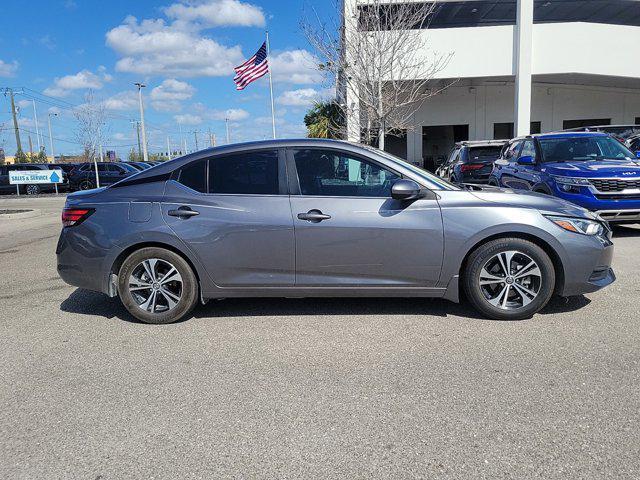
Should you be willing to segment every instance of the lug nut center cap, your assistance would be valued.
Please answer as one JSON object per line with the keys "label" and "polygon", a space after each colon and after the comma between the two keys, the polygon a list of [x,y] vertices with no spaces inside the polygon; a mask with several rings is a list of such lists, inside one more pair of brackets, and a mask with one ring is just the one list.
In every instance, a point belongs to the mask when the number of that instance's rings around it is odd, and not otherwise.
{"label": "lug nut center cap", "polygon": [[506,276],[505,282],[509,285],[513,284],[514,282],[514,278],[512,276],[508,276],[507,278]]}

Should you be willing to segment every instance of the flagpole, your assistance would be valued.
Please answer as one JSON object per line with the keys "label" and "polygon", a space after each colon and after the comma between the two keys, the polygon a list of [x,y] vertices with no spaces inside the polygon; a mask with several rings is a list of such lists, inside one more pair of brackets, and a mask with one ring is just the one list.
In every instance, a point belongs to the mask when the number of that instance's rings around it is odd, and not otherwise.
{"label": "flagpole", "polygon": [[272,127],[273,137],[275,140],[276,136],[275,118],[274,99],[273,94],[272,75],[271,71],[272,69],[272,65],[270,57],[270,50],[269,33],[267,29],[266,34],[266,44],[268,67],[269,80],[270,94],[271,103],[272,123]]}

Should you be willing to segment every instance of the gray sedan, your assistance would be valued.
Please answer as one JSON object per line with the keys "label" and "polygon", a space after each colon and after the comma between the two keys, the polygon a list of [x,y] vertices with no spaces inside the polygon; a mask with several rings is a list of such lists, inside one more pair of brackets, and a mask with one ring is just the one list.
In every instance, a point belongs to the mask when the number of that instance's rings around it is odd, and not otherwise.
{"label": "gray sedan", "polygon": [[564,201],[542,195],[487,188],[469,190],[454,186],[385,152],[345,142],[305,139],[256,142],[203,150],[148,169],[108,187],[70,194],[62,216],[63,226],[56,252],[59,274],[69,284],[118,297],[132,315],[147,323],[168,323],[186,317],[197,302],[213,298],[242,297],[398,296],[403,297],[442,297],[458,303],[462,289],[473,306],[488,318],[507,320],[529,318],[546,304],[552,295],[570,296],[598,290],[616,280],[610,265],[613,251],[609,226],[592,213]]}

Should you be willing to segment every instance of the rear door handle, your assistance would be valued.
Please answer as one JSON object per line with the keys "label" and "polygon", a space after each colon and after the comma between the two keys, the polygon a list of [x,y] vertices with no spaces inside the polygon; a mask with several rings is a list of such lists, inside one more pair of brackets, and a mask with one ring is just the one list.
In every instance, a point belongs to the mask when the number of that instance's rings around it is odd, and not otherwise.
{"label": "rear door handle", "polygon": [[318,223],[324,220],[327,220],[331,218],[331,216],[323,213],[319,210],[313,209],[306,213],[299,213],[297,216],[298,219],[308,221],[312,223]]}
{"label": "rear door handle", "polygon": [[168,211],[168,215],[171,216],[182,218],[186,219],[194,216],[199,215],[199,212],[194,210],[187,206],[182,206],[177,209],[173,209]]}

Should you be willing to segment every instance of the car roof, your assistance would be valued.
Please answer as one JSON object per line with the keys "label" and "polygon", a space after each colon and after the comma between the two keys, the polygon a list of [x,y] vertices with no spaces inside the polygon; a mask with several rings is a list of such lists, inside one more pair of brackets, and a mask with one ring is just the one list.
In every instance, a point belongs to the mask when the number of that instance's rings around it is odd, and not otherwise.
{"label": "car roof", "polygon": [[593,132],[574,131],[570,132],[552,132],[540,134],[535,134],[524,136],[517,137],[512,140],[523,140],[533,138],[566,138],[589,137],[608,137],[609,134],[602,132]]}
{"label": "car roof", "polygon": [[[362,155],[369,153],[381,155],[374,147],[342,140],[307,138],[279,139],[255,141],[218,146],[201,150],[163,162],[156,166],[139,172],[134,178],[136,182],[149,178],[161,177],[166,176],[190,162],[211,157],[217,155],[240,153],[255,150],[274,148],[285,148],[289,147],[306,148],[321,147],[339,149]],[[125,179],[120,182],[123,186],[134,181]]]}
{"label": "car roof", "polygon": [[465,141],[461,141],[456,143],[456,147],[462,147],[466,146],[471,147],[494,146],[502,146],[510,141],[507,139],[502,139],[500,140],[483,140]]}

